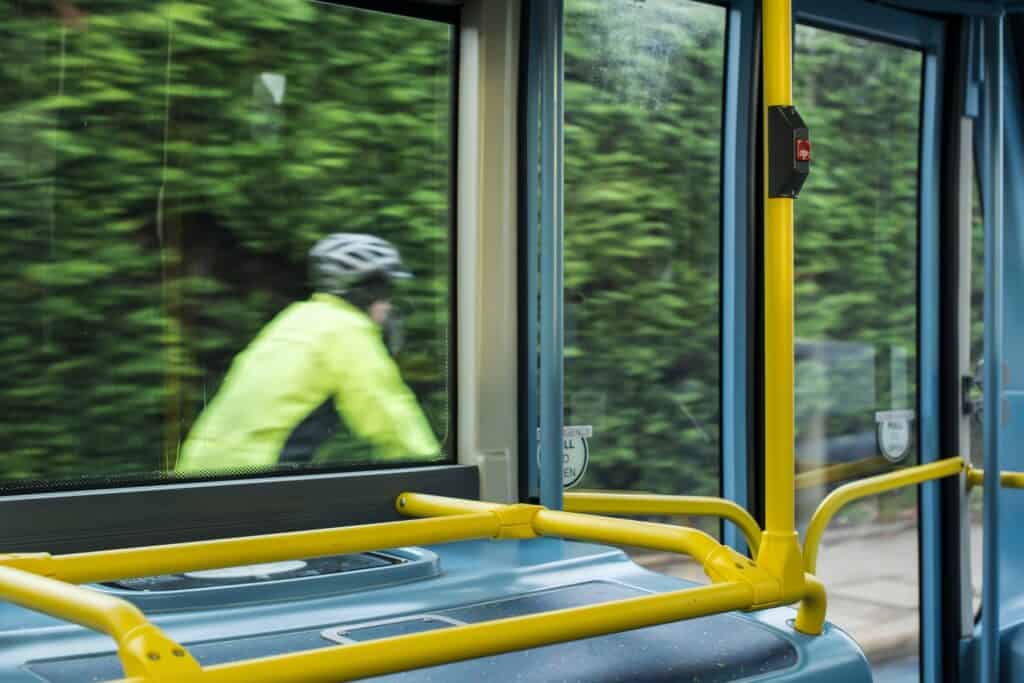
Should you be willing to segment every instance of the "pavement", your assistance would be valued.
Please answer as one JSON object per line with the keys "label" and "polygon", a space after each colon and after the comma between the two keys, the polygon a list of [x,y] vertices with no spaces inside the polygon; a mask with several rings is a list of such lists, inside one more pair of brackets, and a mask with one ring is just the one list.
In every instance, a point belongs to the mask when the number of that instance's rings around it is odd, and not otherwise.
{"label": "pavement", "polygon": [[[818,574],[828,589],[828,620],[848,633],[860,644],[876,672],[876,680],[907,680],[905,673],[897,676],[897,670],[916,670],[919,642],[918,538],[916,521],[911,517],[892,523],[882,523],[868,515],[867,520],[856,523],[848,523],[826,532],[819,553]],[[653,570],[703,583],[708,581],[701,568],[692,561],[675,555],[638,550],[629,550],[636,562]],[[981,530],[979,525],[972,528],[971,561],[976,605],[980,603]]]}

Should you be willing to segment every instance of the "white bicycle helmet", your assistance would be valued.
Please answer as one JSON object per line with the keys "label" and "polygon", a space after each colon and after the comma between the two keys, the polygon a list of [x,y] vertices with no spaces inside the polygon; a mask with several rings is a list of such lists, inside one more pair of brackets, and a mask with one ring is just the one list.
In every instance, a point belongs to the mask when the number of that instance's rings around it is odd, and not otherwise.
{"label": "white bicycle helmet", "polygon": [[322,239],[309,251],[310,281],[316,290],[339,295],[347,293],[352,287],[375,276],[382,276],[386,279],[411,277],[410,273],[404,270],[399,251],[390,243],[373,235],[352,233],[336,233]]}

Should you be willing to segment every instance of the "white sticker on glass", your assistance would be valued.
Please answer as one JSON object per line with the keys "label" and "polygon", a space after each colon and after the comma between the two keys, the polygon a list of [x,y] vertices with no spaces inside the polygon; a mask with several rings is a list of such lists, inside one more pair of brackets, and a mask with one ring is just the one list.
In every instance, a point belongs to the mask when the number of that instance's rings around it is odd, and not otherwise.
{"label": "white sticker on glass", "polygon": [[882,454],[889,462],[897,463],[903,460],[909,453],[912,440],[912,432],[911,425],[915,416],[914,411],[910,410],[892,410],[875,412],[877,444]]}
{"label": "white sticker on glass", "polygon": [[[589,446],[588,439],[593,435],[593,429],[591,425],[583,425],[579,426],[563,426],[563,458],[562,467],[564,488],[571,488],[577,485],[582,479],[589,463]],[[537,433],[538,444],[537,455],[538,467],[541,461],[540,432],[538,428]]]}

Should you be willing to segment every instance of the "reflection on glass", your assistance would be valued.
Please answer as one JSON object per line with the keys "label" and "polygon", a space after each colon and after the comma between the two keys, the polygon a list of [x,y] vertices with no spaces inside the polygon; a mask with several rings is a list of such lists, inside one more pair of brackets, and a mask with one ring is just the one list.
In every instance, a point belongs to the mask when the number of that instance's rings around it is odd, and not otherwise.
{"label": "reflection on glass", "polygon": [[[677,0],[567,0],[565,12],[565,425],[592,425],[591,463],[580,488],[716,495],[719,488],[719,343],[720,175],[725,13],[722,8]],[[660,570],[700,576],[702,572],[674,563]],[[654,565],[663,558],[645,557],[644,561]]]}
{"label": "reflection on glass", "polygon": [[[918,139],[922,57],[918,52],[805,26],[797,26],[794,93],[814,139],[815,162],[796,211],[796,424],[798,522],[804,526],[821,499],[841,482],[917,462],[916,442],[917,364],[917,230]],[[829,587],[829,619],[848,631],[862,645],[880,681],[895,667],[914,672],[918,648],[918,530],[916,492],[912,489],[859,501],[843,509],[826,532],[818,565],[820,575]]]}
{"label": "reflection on glass", "polygon": [[[336,233],[370,233],[395,244],[415,279],[396,287],[393,303],[403,308],[405,344],[395,360],[442,442],[448,422],[448,266],[452,45],[449,25],[299,0],[256,6],[241,2],[139,4],[118,0],[100,5],[71,2],[11,5],[5,19],[2,68],[8,94],[0,108],[0,218],[6,238],[0,244],[0,367],[4,380],[0,481],[6,488],[157,475],[174,469],[198,416],[223,394],[225,375],[234,360],[283,309],[309,296],[307,253],[321,238]],[[311,465],[359,464],[375,458],[363,427],[343,426],[313,456]],[[251,390],[247,420],[276,422],[279,405],[261,405]]]}

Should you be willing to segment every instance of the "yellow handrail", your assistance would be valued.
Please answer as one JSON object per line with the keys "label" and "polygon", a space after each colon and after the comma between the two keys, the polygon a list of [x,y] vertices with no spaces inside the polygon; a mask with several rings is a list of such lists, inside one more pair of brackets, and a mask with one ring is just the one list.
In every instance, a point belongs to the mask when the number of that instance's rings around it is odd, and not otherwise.
{"label": "yellow handrail", "polygon": [[825,529],[837,511],[849,502],[887,491],[959,474],[965,469],[962,458],[956,457],[867,478],[838,487],[823,500],[815,511],[806,532],[803,550],[804,566],[807,573],[805,581],[807,587],[800,605],[794,626],[803,633],[820,633],[824,623],[826,607],[824,590],[813,576],[820,544]]}
{"label": "yellow handrail", "polygon": [[[396,508],[408,515],[437,518],[209,541],[56,556],[37,554],[0,556],[0,598],[110,634],[116,640],[128,681],[339,681],[443,663],[739,609],[760,609],[806,598],[810,612],[796,627],[810,629],[823,620],[824,592],[811,576],[796,589],[700,530],[661,524],[551,510],[532,505],[503,505],[408,493],[396,499]],[[353,645],[200,668],[185,648],[169,639],[128,602],[71,584],[129,577],[380,549],[402,545],[439,543],[478,538],[530,538],[545,535],[687,553],[701,563],[714,585],[668,593]]]}
{"label": "yellow handrail", "polygon": [[[640,494],[566,493],[565,506],[576,512],[617,514],[687,514],[717,516],[731,520],[744,531],[747,541],[755,555],[760,539],[761,531],[747,511],[730,500],[706,497],[664,496],[648,494]],[[826,617],[827,599],[824,583],[808,572],[804,577],[804,592],[794,627],[800,632],[811,635],[821,634]]]}
{"label": "yellow handrail", "polygon": [[715,517],[729,520],[743,533],[752,554],[756,555],[761,539],[761,531],[756,521],[746,510],[734,502],[726,499],[703,496],[673,496],[669,495],[578,492],[564,494],[564,508],[571,512],[612,515],[682,515]]}
{"label": "yellow handrail", "polygon": [[536,506],[513,505],[509,506],[420,494],[404,493],[398,497],[397,508],[404,513],[415,516],[448,515],[489,510],[518,515],[521,530],[531,526],[537,534],[558,536],[620,545],[624,544],[684,553],[701,563],[709,577],[715,582],[749,582],[754,589],[754,602],[744,609],[756,609],[799,601],[801,605],[794,626],[800,632],[811,635],[819,635],[824,625],[827,601],[824,585],[809,573],[801,573],[799,585],[786,584],[787,577],[774,573],[772,568],[752,562],[729,547],[720,545],[707,534],[688,528],[549,510]]}
{"label": "yellow handrail", "polygon": [[363,552],[408,545],[427,545],[454,541],[496,537],[500,530],[500,522],[490,511],[446,520],[409,520],[326,529],[234,538],[53,556],[42,554],[0,556],[0,565],[13,566],[71,583],[87,583],[180,572],[290,560],[329,555]]}
{"label": "yellow handrail", "polygon": [[[553,510],[531,505],[503,505],[413,493],[404,493],[399,496],[397,506],[403,514],[418,517],[458,515],[487,509],[506,519],[506,528],[515,531],[504,536],[526,538],[540,535],[619,545],[629,545],[684,554],[690,556],[703,566],[712,579],[724,580],[729,578],[741,581],[747,580],[742,571],[754,572],[753,563],[732,549],[719,543],[711,536],[699,530],[686,527]],[[778,601],[764,595],[766,602]]]}
{"label": "yellow handrail", "polygon": [[142,612],[133,605],[116,597],[93,590],[79,587],[12,567],[0,566],[0,595],[6,601],[74,623],[111,636],[116,642],[124,670],[130,676],[151,676],[155,679],[165,680],[159,676],[199,673],[199,666],[187,651],[146,620]]}
{"label": "yellow handrail", "polygon": [[[1024,473],[1011,471],[1002,471],[1000,474],[1000,486],[1008,488],[1024,488]],[[968,466],[967,471],[967,479],[969,487],[979,486],[983,485],[984,470],[975,468]]]}
{"label": "yellow handrail", "polygon": [[812,574],[805,574],[805,591],[800,603],[794,624],[794,628],[799,632],[810,635],[821,635],[826,618],[827,606],[827,596],[824,584]]}
{"label": "yellow handrail", "polygon": [[126,633],[146,622],[144,615],[132,604],[105,593],[78,587],[12,567],[0,566],[0,592],[7,601],[84,626],[119,639]]}
{"label": "yellow handrail", "polygon": [[803,552],[806,571],[813,574],[816,569],[816,560],[821,539],[825,529],[837,511],[851,501],[895,489],[959,474],[963,469],[963,462],[961,458],[955,457],[931,463],[906,468],[849,483],[834,490],[820,503],[813,515],[806,531]]}
{"label": "yellow handrail", "polygon": [[[574,640],[744,608],[753,601],[751,586],[737,583],[723,583],[666,593],[622,600],[601,604],[542,613],[328,648],[207,667],[199,677],[187,679],[205,683],[335,683]],[[142,683],[135,678],[129,683]]]}

